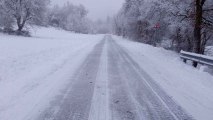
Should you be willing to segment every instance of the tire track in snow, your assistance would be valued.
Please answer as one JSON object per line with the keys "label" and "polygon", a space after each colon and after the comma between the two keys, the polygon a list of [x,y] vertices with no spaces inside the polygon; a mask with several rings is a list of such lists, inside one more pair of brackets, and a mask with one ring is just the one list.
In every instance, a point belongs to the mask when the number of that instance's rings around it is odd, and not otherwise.
{"label": "tire track in snow", "polygon": [[109,63],[108,67],[109,75],[110,95],[110,106],[112,117],[110,120],[141,120],[143,119],[140,113],[140,109],[138,109],[138,105],[135,102],[129,89],[126,80],[125,82],[125,77],[127,76],[123,76],[123,71],[121,70],[121,66],[124,65],[121,61],[123,61],[114,45],[113,44],[110,36],[108,36],[108,47],[109,45],[108,52],[108,58]]}
{"label": "tire track in snow", "polygon": [[76,72],[74,76],[71,78],[70,83],[67,87],[63,92],[61,95],[59,95],[57,99],[51,102],[55,105],[53,105],[47,109],[45,113],[39,117],[39,120],[87,120],[89,115],[90,108],[94,90],[94,84],[97,76],[98,68],[100,63],[100,59],[103,48],[104,42],[104,40],[103,40],[95,46],[93,50],[87,57],[83,63]]}
{"label": "tire track in snow", "polygon": [[107,35],[99,44],[95,46],[94,50],[90,53],[71,80],[70,79],[71,83],[67,85],[69,86],[63,91],[62,95],[58,96],[58,100],[52,101],[57,105],[47,110],[48,112],[41,117],[43,118],[38,120],[191,120],[192,118],[184,112],[185,111],[170,98],[154,81],[129,55],[125,49],[120,46],[112,39],[110,35]]}
{"label": "tire track in snow", "polygon": [[181,106],[180,106],[166,94],[166,92],[161,89],[159,85],[158,86],[147,73],[141,68],[139,66],[128,54],[126,49],[119,46],[111,37],[111,41],[124,61],[126,61],[123,63],[127,65],[122,68],[122,69],[126,74],[126,78],[128,79],[130,87],[132,94],[134,94],[135,98],[140,104],[144,109],[144,114],[147,118],[148,119],[155,119],[160,120],[158,119],[167,120],[189,120],[194,119],[186,113],[182,108]]}
{"label": "tire track in snow", "polygon": [[[110,120],[110,116],[109,105],[109,97],[108,80],[108,70],[107,51],[107,43],[106,43],[105,43],[101,57],[101,63],[99,65],[99,69],[98,74],[96,80],[94,93],[91,107],[90,111],[89,118],[88,120]],[[105,37],[104,36],[105,42],[107,42],[107,38]]]}

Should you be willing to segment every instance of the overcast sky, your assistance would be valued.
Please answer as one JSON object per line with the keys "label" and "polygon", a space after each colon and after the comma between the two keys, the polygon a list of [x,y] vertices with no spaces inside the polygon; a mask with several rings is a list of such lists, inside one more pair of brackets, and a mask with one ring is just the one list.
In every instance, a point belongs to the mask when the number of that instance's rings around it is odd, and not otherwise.
{"label": "overcast sky", "polygon": [[74,4],[83,4],[89,11],[89,15],[88,13],[89,18],[91,18],[93,20],[102,19],[102,20],[106,18],[107,16],[111,16],[117,13],[121,7],[124,1],[125,0],[52,0],[52,4],[57,4],[62,5],[68,1],[69,1]]}

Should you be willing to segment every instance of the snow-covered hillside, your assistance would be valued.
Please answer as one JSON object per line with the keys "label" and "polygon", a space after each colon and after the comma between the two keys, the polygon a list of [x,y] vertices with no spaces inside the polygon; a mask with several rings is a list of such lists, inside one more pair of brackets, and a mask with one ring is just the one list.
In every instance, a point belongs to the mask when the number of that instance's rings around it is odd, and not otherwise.
{"label": "snow-covered hillside", "polygon": [[[36,30],[32,30],[33,37],[22,37],[5,35],[0,33],[0,120],[26,120],[26,115],[30,115],[36,111],[44,107],[43,104],[48,101],[49,97],[56,94],[55,92],[59,90],[62,84],[66,83],[67,78],[66,77],[71,75],[74,70],[78,67],[92,49],[96,43],[102,39],[103,35],[90,35],[76,34],[53,28],[36,28]],[[66,70],[70,72],[70,75],[66,75]],[[58,80],[60,77],[61,81]],[[63,71],[60,69],[63,68]]]}

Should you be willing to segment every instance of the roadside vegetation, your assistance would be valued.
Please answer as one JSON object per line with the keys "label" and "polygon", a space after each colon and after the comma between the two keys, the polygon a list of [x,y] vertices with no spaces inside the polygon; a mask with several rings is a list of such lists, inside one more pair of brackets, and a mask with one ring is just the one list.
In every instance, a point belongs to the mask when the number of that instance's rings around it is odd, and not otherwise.
{"label": "roadside vegetation", "polygon": [[[29,26],[51,26],[73,32],[87,34],[104,34],[111,33],[131,39],[135,41],[156,46],[158,46],[178,52],[182,50],[199,54],[205,54],[210,46],[213,46],[213,0],[151,0],[147,1],[143,0],[125,0],[123,5],[118,14],[113,17],[109,17],[105,20],[101,20],[93,21],[87,17],[89,11],[82,5],[75,5],[68,2],[62,6],[50,6],[50,0],[0,0],[0,31],[5,33],[17,35],[30,36],[30,34],[28,30]],[[197,67],[197,63],[193,63],[193,66]]]}
{"label": "roadside vegetation", "polygon": [[[205,48],[213,44],[213,0],[151,0],[147,1],[143,0],[125,0],[125,2],[119,13],[115,16],[114,21],[114,30],[116,34],[136,41],[148,44],[155,46],[159,46],[179,52],[183,50],[200,54],[205,54]],[[192,65],[197,66],[197,62]]]}

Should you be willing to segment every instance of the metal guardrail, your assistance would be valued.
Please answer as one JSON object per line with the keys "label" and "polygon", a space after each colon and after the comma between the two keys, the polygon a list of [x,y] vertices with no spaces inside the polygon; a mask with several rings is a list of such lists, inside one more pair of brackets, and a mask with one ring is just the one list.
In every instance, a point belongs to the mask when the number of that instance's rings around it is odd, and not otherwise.
{"label": "metal guardrail", "polygon": [[211,57],[204,55],[197,54],[183,51],[180,52],[180,56],[183,60],[187,61],[185,60],[190,60],[194,62],[199,62],[197,63],[202,64],[213,67],[213,57]]}

